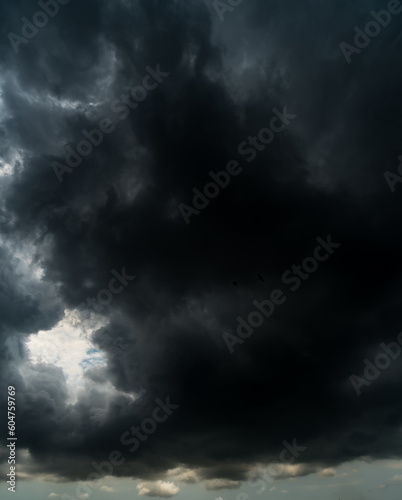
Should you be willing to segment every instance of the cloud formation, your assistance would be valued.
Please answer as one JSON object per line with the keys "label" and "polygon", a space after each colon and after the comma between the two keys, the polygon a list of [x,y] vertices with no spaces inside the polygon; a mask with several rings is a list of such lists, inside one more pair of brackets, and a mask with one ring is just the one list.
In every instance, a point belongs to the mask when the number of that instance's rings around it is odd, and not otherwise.
{"label": "cloud formation", "polygon": [[[208,490],[237,487],[257,464],[277,462],[285,441],[296,439],[307,450],[285,467],[305,474],[361,457],[382,458],[402,457],[401,363],[396,362],[357,397],[348,377],[375,355],[379,344],[393,342],[402,326],[398,305],[401,301],[402,237],[398,228],[402,191],[391,193],[383,175],[385,170],[396,171],[402,143],[399,58],[401,39],[396,19],[348,65],[338,43],[354,38],[354,26],[364,26],[381,2],[354,2],[257,0],[243,3],[221,22],[215,10],[196,0],[71,1],[16,54],[6,34],[19,31],[21,17],[32,19],[38,5],[25,0],[0,3],[0,159],[0,390],[11,384],[18,390],[20,448],[29,450],[22,473],[66,480],[85,479],[115,448],[124,453],[125,463],[113,469],[113,475],[141,478],[140,496],[172,496],[178,494],[178,485],[160,479],[173,469],[181,469],[180,481],[203,483]],[[82,386],[72,403],[62,366],[30,359],[26,346],[73,313],[77,315],[77,329],[91,324],[90,341],[103,356],[104,364],[86,369]],[[248,318],[253,300],[264,301],[279,286],[288,300],[231,356],[223,339],[224,332],[236,333],[237,317]],[[210,171],[219,172],[234,159],[244,170],[187,225],[177,206],[193,202],[193,189],[211,182]],[[152,415],[155,399],[168,397],[181,408],[132,454],[118,440],[123,432]],[[342,246],[293,294],[282,280],[283,273],[312,255],[318,238],[329,234]],[[65,161],[66,146],[73,149],[107,117],[116,127],[60,184],[51,163]],[[123,269],[137,278],[98,312],[83,303],[109,285],[112,270]],[[258,140],[260,130],[271,127],[272,110],[286,108],[298,117],[266,147]],[[158,67],[170,76],[135,107],[129,90],[143,84],[147,67]],[[245,140],[251,152],[237,150]]]}
{"label": "cloud formation", "polygon": [[159,480],[155,482],[150,482],[140,483],[137,485],[138,495],[141,496],[158,497],[169,498],[178,494],[180,490],[175,484],[171,482],[167,482]]}

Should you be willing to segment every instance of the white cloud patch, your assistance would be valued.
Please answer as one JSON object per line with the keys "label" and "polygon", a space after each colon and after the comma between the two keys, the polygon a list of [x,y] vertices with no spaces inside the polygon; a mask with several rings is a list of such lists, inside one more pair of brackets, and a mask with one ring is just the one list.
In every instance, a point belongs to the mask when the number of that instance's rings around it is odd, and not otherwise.
{"label": "white cloud patch", "polygon": [[106,485],[102,485],[99,489],[99,491],[110,493],[112,493],[116,491],[113,488]]}
{"label": "white cloud patch", "polygon": [[182,467],[176,467],[178,468],[168,470],[166,476],[175,480],[178,481],[191,484],[192,483],[196,483],[200,481],[200,480],[197,474],[194,470],[188,468]]}
{"label": "white cloud patch", "polygon": [[321,477],[334,477],[336,476],[336,472],[335,469],[331,468],[325,468],[318,472],[318,475]]}
{"label": "white cloud patch", "polygon": [[293,478],[310,474],[317,471],[317,467],[312,465],[304,464],[272,464],[269,468],[269,475],[275,479]]}
{"label": "white cloud patch", "polygon": [[240,487],[240,481],[236,481],[220,478],[215,478],[217,479],[206,480],[204,483],[206,489],[209,490],[230,489],[235,489]]}
{"label": "white cloud patch", "polygon": [[8,161],[3,160],[5,159],[0,159],[0,177],[13,175],[17,166],[22,163],[22,158],[21,154],[17,151],[13,151],[9,156]]}
{"label": "white cloud patch", "polygon": [[179,487],[172,482],[157,480],[159,481],[146,482],[142,482],[137,485],[138,495],[141,496],[159,497],[168,498],[177,495],[180,491]]}
{"label": "white cloud patch", "polygon": [[44,363],[53,364],[62,369],[65,375],[67,384],[72,402],[76,400],[77,395],[80,389],[84,388],[83,374],[89,368],[99,365],[104,365],[105,361],[104,357],[93,345],[90,341],[90,336],[93,330],[101,326],[93,321],[83,322],[78,317],[73,311],[66,311],[65,317],[53,328],[48,331],[39,331],[36,335],[31,335],[27,343],[30,361],[34,363]]}

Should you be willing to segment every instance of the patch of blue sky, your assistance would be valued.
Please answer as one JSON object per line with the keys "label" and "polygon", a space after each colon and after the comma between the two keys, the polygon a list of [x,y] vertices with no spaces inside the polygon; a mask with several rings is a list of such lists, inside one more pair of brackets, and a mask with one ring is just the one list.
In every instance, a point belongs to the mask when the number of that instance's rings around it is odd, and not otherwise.
{"label": "patch of blue sky", "polygon": [[91,348],[86,351],[87,357],[82,360],[79,364],[82,369],[85,370],[92,367],[99,365],[101,365],[105,363],[105,359],[101,353],[96,349],[95,348]]}

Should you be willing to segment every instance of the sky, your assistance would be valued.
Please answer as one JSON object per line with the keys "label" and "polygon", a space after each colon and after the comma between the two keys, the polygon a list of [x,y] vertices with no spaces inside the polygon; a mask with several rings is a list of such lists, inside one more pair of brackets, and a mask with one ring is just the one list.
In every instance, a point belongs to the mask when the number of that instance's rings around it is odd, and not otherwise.
{"label": "sky", "polygon": [[0,1],[0,452],[1,496],[26,500],[130,499],[143,497],[206,500],[343,500],[400,499],[402,484],[402,286],[402,113],[400,64],[402,1],[363,0],[86,0]]}

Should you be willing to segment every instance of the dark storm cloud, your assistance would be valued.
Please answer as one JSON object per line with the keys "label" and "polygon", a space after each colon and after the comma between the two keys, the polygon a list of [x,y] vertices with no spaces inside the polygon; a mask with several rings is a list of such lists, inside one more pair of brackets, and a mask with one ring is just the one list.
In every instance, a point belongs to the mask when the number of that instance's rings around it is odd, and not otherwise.
{"label": "dark storm cloud", "polygon": [[[20,446],[27,446],[40,467],[66,478],[87,477],[92,459],[105,460],[114,448],[125,450],[127,462],[114,473],[152,478],[180,464],[203,470],[202,479],[245,479],[249,463],[278,459],[283,440],[296,438],[306,448],[302,462],[330,465],[362,456],[384,457],[401,456],[400,364],[395,363],[358,399],[348,378],[381,343],[393,341],[402,324],[398,306],[401,299],[401,234],[398,229],[402,195],[392,195],[382,176],[386,169],[394,170],[401,149],[399,43],[399,17],[348,65],[338,46],[353,39],[355,26],[365,27],[371,10],[384,7],[379,3],[252,1],[240,5],[221,22],[214,11],[201,2],[143,0],[136,2],[71,2],[16,55],[3,35],[0,52],[2,75],[2,150],[11,157],[15,150],[24,158],[6,187],[2,210],[2,229],[13,242],[23,238],[35,245],[37,259],[46,271],[41,287],[56,287],[64,308],[77,307],[107,285],[111,269],[126,269],[137,279],[102,312],[106,325],[94,332],[93,341],[106,355],[107,367],[86,372],[91,382],[111,381],[117,389],[141,396],[134,402],[123,396],[105,402],[96,387],[73,406],[67,406],[65,382],[57,369],[39,364],[29,386],[21,381]],[[253,310],[252,301],[266,299],[274,288],[283,287],[281,275],[313,254],[317,237],[330,234],[341,246],[264,325],[231,356],[221,336],[225,330],[235,332],[237,315],[245,317]],[[115,114],[116,130],[60,184],[50,164],[64,161],[64,145],[75,147],[82,138],[81,130],[95,128],[121,94],[142,81],[146,68],[158,65],[170,75],[122,122]],[[237,159],[245,170],[187,227],[176,206],[192,202],[192,189],[209,181],[208,172],[222,170],[231,159]],[[120,434],[151,414],[155,399],[169,396],[181,408],[132,455],[119,443]],[[298,118],[249,164],[237,153],[237,145],[269,124],[273,109],[285,107]],[[18,315],[9,308],[3,319],[16,335],[45,328],[28,319],[38,309],[34,298],[18,305]],[[2,2],[2,34],[17,27],[20,17],[34,12],[31,3],[17,2],[12,7]],[[8,277],[3,288],[8,295],[14,286]],[[53,305],[52,325],[60,320]]]}
{"label": "dark storm cloud", "polygon": [[[1,388],[5,392],[7,386],[21,381],[16,368],[23,357],[25,352],[23,341],[26,335],[32,332],[51,327],[61,316],[62,312],[52,293],[52,287],[45,286],[29,274],[29,267],[24,264],[23,259],[29,255],[25,250],[21,241],[16,242],[12,245],[4,245],[4,235],[1,235],[2,245],[0,252],[0,345],[0,378]],[[23,250],[18,257],[12,253]]]}

